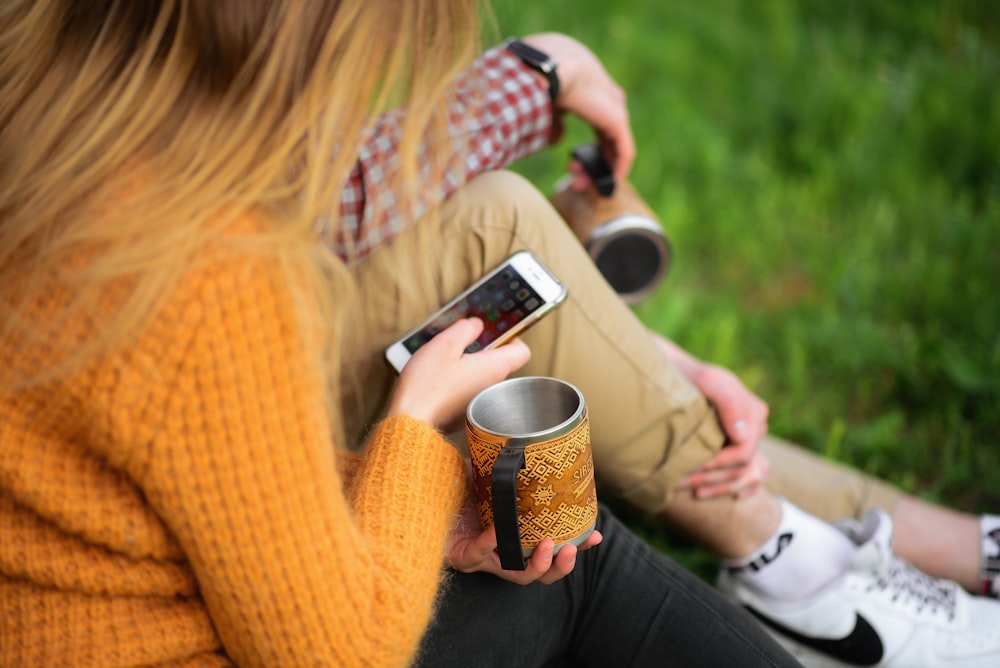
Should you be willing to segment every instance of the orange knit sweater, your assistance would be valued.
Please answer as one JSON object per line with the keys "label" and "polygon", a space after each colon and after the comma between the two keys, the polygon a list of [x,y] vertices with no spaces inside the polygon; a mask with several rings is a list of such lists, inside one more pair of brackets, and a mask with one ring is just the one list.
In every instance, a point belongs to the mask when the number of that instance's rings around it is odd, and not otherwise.
{"label": "orange knit sweater", "polygon": [[[296,341],[291,299],[276,264],[260,259],[211,262],[183,280],[152,324],[121,351],[31,390],[0,395],[0,666],[227,665],[394,666],[410,662],[430,617],[440,576],[444,541],[466,488],[465,470],[461,458],[427,423],[406,417],[385,420],[372,434],[365,454],[348,480],[341,475],[328,433],[319,377]],[[0,370],[43,367],[53,352],[28,340],[0,342]],[[67,325],[62,345],[71,346],[91,331],[83,322]],[[53,307],[42,299],[35,306],[37,315]]]}

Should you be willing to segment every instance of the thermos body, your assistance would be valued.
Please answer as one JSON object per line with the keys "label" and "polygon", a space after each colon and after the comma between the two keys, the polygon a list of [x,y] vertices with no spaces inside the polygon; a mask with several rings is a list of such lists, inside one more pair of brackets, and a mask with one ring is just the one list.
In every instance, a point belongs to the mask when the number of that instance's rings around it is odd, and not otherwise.
{"label": "thermos body", "polygon": [[590,146],[574,149],[574,156],[584,162],[585,169],[593,176],[593,170],[604,168],[604,186],[578,191],[569,187],[570,179],[565,177],[556,187],[551,199],[555,208],[567,222],[608,282],[627,303],[635,303],[645,298],[657,288],[668,272],[671,260],[671,247],[661,224],[630,183],[624,182],[607,184],[609,170],[602,164],[595,168],[593,161],[604,160],[593,149],[587,153],[580,150]]}

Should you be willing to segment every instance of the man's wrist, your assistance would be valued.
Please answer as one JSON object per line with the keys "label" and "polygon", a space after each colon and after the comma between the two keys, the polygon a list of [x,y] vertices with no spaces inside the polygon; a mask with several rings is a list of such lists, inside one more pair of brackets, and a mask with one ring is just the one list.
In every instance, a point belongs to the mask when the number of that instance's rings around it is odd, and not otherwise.
{"label": "man's wrist", "polygon": [[517,57],[528,67],[542,76],[547,81],[550,100],[554,103],[558,97],[560,89],[560,83],[557,71],[557,63],[550,55],[516,38],[510,38],[503,45],[506,50]]}

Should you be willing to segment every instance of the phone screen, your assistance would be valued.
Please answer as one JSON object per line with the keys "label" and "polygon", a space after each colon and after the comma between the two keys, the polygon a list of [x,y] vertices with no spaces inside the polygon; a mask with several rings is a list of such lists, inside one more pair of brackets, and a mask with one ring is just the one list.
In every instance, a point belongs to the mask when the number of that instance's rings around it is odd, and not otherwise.
{"label": "phone screen", "polygon": [[478,338],[465,349],[465,353],[473,353],[486,347],[527,316],[543,306],[543,300],[514,268],[507,266],[490,279],[462,298],[420,330],[403,340],[403,345],[411,354],[440,332],[459,319],[474,316],[483,321],[484,329]]}

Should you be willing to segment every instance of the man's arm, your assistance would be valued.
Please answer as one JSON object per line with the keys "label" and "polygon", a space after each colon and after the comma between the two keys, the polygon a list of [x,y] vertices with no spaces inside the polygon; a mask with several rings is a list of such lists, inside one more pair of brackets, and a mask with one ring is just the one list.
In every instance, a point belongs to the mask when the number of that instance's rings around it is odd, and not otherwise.
{"label": "man's arm", "polygon": [[[628,115],[625,94],[606,71],[597,57],[585,46],[571,37],[557,33],[540,33],[523,37],[523,41],[551,56],[556,63],[560,85],[555,100],[550,99],[548,80],[502,46],[494,47],[478,58],[459,79],[448,112],[447,136],[430,145],[425,136],[419,156],[418,174],[432,174],[430,154],[449,166],[441,179],[429,179],[406,199],[389,190],[400,170],[394,159],[401,140],[400,135],[404,110],[396,110],[379,117],[363,144],[356,167],[341,194],[339,229],[334,230],[328,221],[318,221],[321,236],[345,262],[360,260],[445,200],[481,171],[504,168],[513,162],[542,149],[560,138],[562,114],[573,114],[590,126],[618,181],[626,178],[636,153]],[[588,188],[587,179],[579,175],[573,180],[576,188]]]}
{"label": "man's arm", "polygon": [[[395,110],[381,116],[364,142],[357,163],[341,195],[339,230],[330,229],[320,222],[320,234],[342,259],[357,261],[391,239],[435,206],[452,195],[472,177],[483,171],[502,168],[547,146],[553,125],[552,109],[545,83],[517,57],[500,46],[490,49],[474,61],[457,86],[454,102],[450,108],[447,147],[455,155],[465,158],[454,162],[441,183],[426,183],[415,200],[407,200],[408,208],[401,211],[398,198],[386,188],[398,166],[392,158],[398,149],[403,110]],[[420,153],[421,168],[429,162],[425,144]]]}

